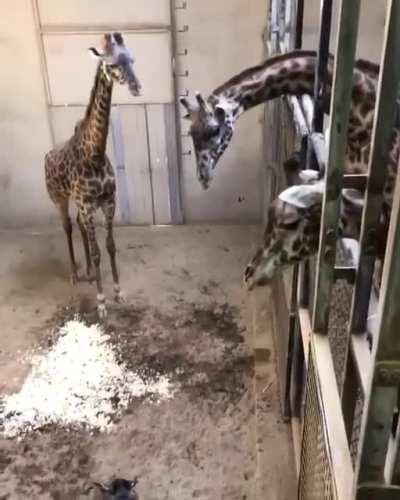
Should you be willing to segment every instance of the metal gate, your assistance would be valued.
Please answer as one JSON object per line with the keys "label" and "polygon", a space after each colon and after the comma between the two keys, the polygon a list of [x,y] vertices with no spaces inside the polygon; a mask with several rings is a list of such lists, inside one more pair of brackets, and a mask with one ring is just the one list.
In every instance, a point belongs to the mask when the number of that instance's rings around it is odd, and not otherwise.
{"label": "metal gate", "polygon": [[[398,394],[400,383],[400,342],[399,338],[400,304],[400,180],[398,175],[395,191],[379,297],[372,287],[373,270],[378,249],[376,244],[386,176],[386,157],[397,113],[397,100],[400,76],[400,0],[388,0],[385,35],[377,90],[368,174],[344,175],[343,171],[361,0],[340,0],[331,101],[328,148],[322,135],[324,120],[322,102],[329,47],[332,13],[332,0],[322,0],[321,5],[320,35],[314,101],[306,97],[288,99],[268,106],[267,113],[268,123],[281,130],[273,120],[286,120],[286,133],[277,132],[276,147],[268,152],[268,181],[273,187],[273,196],[282,185],[282,162],[289,148],[297,145],[309,167],[322,170],[326,179],[318,256],[294,269],[288,313],[289,321],[282,310],[282,294],[277,294],[277,316],[284,319],[283,326],[288,335],[280,335],[281,354],[279,360],[286,418],[291,418],[295,435],[298,439],[298,499],[400,499],[400,471],[398,411]],[[270,9],[268,49],[270,54],[301,47],[304,1],[300,0],[271,0]],[[341,187],[352,187],[365,192],[360,240],[350,245],[337,239]],[[274,286],[283,288],[279,279]]]}
{"label": "metal gate", "polygon": [[121,32],[135,56],[137,69],[143,88],[143,96],[132,98],[124,88],[115,85],[107,149],[116,171],[117,183],[117,223],[130,224],[159,224],[178,223],[182,221],[180,198],[175,99],[175,76],[173,71],[174,45],[173,11],[175,3],[168,0],[152,0],[141,3],[140,8],[133,2],[122,0],[111,2],[92,0],[63,0],[56,2],[49,0],[32,0],[41,54],[43,76],[46,90],[49,120],[53,143],[57,144],[69,138],[76,122],[83,117],[93,83],[96,62],[90,58],[87,48],[98,44],[100,34],[110,30]]}

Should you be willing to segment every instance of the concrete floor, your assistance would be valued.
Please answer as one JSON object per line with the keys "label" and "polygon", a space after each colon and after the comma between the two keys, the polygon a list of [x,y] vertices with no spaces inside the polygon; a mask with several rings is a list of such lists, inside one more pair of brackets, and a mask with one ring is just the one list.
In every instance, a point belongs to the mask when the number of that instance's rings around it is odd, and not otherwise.
{"label": "concrete floor", "polygon": [[[128,301],[123,307],[110,304],[109,328],[115,333],[115,343],[122,337],[127,341],[129,359],[134,363],[145,364],[156,356],[159,368],[169,374],[180,368],[180,389],[171,400],[155,404],[143,399],[133,402],[126,414],[122,415],[110,435],[54,427],[18,440],[0,439],[0,499],[67,499],[89,498],[84,494],[85,482],[91,479],[105,481],[114,475],[129,478],[136,474],[139,478],[138,490],[141,500],[187,500],[191,498],[227,500],[292,500],[296,498],[294,459],[289,426],[283,423],[280,412],[272,331],[272,313],[267,289],[249,295],[241,286],[242,271],[260,235],[260,228],[244,226],[183,226],[179,227],[117,228],[116,235],[121,284]],[[1,343],[0,348],[0,396],[18,391],[31,368],[21,361],[25,354],[40,344],[50,343],[53,330],[71,310],[89,314],[95,309],[95,288],[87,283],[80,283],[73,289],[68,280],[69,270],[64,236],[59,228],[46,231],[1,231],[0,292]],[[106,296],[111,299],[112,286],[107,255],[103,249],[102,266]],[[76,242],[77,255],[82,255],[80,240]],[[103,231],[99,230],[99,240],[104,240]],[[204,383],[197,383],[200,374]]]}

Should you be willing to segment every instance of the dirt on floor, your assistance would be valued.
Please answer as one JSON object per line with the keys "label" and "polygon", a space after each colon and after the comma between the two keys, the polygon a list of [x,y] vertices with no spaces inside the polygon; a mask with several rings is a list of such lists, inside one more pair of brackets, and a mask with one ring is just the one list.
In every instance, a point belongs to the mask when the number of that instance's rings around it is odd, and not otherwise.
{"label": "dirt on floor", "polygon": [[[127,232],[120,237],[120,267],[127,269],[134,253],[134,265],[125,275],[126,305],[108,304],[109,317],[105,329],[116,360],[128,370],[140,374],[143,380],[166,376],[174,388],[173,397],[163,400],[149,393],[131,399],[123,412],[116,412],[112,418],[112,428],[107,432],[80,425],[62,426],[57,423],[49,423],[34,432],[22,433],[16,438],[0,438],[0,500],[24,499],[53,500],[95,498],[93,490],[89,491],[90,480],[106,481],[114,477],[139,478],[137,490],[142,500],[186,500],[190,498],[233,500],[255,500],[258,467],[254,380],[255,363],[252,341],[252,313],[245,304],[245,297],[240,285],[241,270],[247,258],[246,238],[251,230],[234,228],[221,233],[216,230],[179,231],[179,239],[159,233],[159,238],[140,229],[141,244]],[[0,275],[16,298],[5,297],[0,309],[10,321],[5,337],[11,342],[0,351],[0,358],[6,362],[0,370],[3,381],[3,397],[19,391],[30,369],[19,361],[40,346],[44,353],[56,344],[61,325],[78,316],[88,326],[97,322],[94,288],[85,285],[71,295],[64,273],[59,272],[58,284],[46,297],[46,287],[32,279],[28,290],[18,282],[23,266],[18,261],[18,245],[25,246],[26,234],[19,238],[13,235],[9,247],[10,255],[16,255],[16,264],[0,270]],[[289,433],[280,420],[276,383],[267,396],[275,402],[267,407],[284,447],[289,445]],[[15,311],[30,300],[31,304],[20,328],[25,338],[13,339],[13,332],[19,332]],[[163,254],[154,259],[154,243],[163,248]],[[14,417],[0,412],[0,430],[6,419]],[[291,500],[289,496],[271,494],[270,499]],[[110,399],[118,406],[119,397],[117,389]],[[55,242],[60,234],[46,237]],[[109,273],[104,280],[109,286]]]}

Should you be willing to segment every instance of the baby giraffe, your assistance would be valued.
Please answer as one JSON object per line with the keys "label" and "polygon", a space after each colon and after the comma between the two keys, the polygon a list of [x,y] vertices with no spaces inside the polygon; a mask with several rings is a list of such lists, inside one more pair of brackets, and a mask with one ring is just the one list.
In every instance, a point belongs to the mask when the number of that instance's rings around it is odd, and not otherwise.
{"label": "baby giraffe", "polygon": [[[268,284],[277,272],[303,260],[317,252],[319,243],[320,225],[324,187],[324,181],[320,180],[312,184],[303,184],[290,187],[283,191],[272,203],[269,210],[268,221],[264,236],[264,246],[258,250],[253,258],[247,266],[244,273],[244,284],[250,290],[257,286],[263,286]],[[339,236],[358,240],[363,206],[363,194],[354,189],[342,189],[341,208],[339,227]],[[309,171],[303,171],[305,179]]]}
{"label": "baby giraffe", "polygon": [[92,487],[96,487],[100,495],[102,500],[139,500],[139,496],[135,490],[138,480],[134,479],[133,481],[119,478],[113,480],[107,485],[102,483],[94,482]]}
{"label": "baby giraffe", "polygon": [[115,198],[116,188],[114,172],[109,159],[106,154],[106,147],[113,85],[114,81],[127,86],[132,95],[137,96],[140,91],[140,84],[133,70],[133,58],[126,46],[120,33],[103,35],[101,49],[89,48],[91,52],[99,61],[89,103],[84,118],[77,123],[73,136],[66,142],[50,151],[45,157],[45,174],[47,189],[50,197],[59,210],[67,239],[71,270],[71,280],[74,285],[78,280],[78,276],[72,239],[72,225],[69,213],[69,199],[73,200],[78,209],[77,222],[82,236],[85,253],[87,275],[91,278],[93,264],[97,288],[98,311],[101,319],[105,319],[107,313],[105,305],[100,268],[100,252],[95,233],[94,215],[99,207],[105,216],[106,246],[110,257],[114,286],[115,301],[122,301],[115,256],[116,252],[113,234],[113,220],[115,212]]}

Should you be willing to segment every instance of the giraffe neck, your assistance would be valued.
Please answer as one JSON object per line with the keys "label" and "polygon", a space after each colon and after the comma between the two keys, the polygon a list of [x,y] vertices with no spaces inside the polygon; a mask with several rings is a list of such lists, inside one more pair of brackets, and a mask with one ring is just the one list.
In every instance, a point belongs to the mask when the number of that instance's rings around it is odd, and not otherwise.
{"label": "giraffe neck", "polygon": [[307,94],[312,95],[314,91],[314,82],[315,68],[317,59],[315,51],[294,51],[287,54],[272,57],[260,65],[249,68],[229,80],[213,91],[209,98],[211,105],[221,104],[232,113],[233,118],[237,119],[243,112],[255,106],[283,95],[296,95]]}
{"label": "giraffe neck", "polygon": [[[232,78],[213,91],[208,100],[212,106],[221,105],[227,112],[233,122],[245,111],[265,102],[284,95],[293,95],[297,96],[307,94],[312,96],[314,92],[314,84],[317,61],[317,55],[315,51],[296,50],[288,53],[269,58],[262,64],[245,70]],[[354,69],[352,100],[352,105],[350,110],[349,137],[356,149],[360,148],[358,143],[367,143],[372,128],[376,86],[379,70],[378,66],[363,60],[357,60]],[[325,112],[329,112],[333,67],[333,57],[330,55],[328,62],[324,107]]]}
{"label": "giraffe neck", "polygon": [[80,137],[83,150],[89,158],[102,158],[105,154],[108,132],[111,105],[113,82],[106,74],[100,62],[96,72],[94,84],[92,89],[89,103],[87,107],[85,117],[82,124]]}

